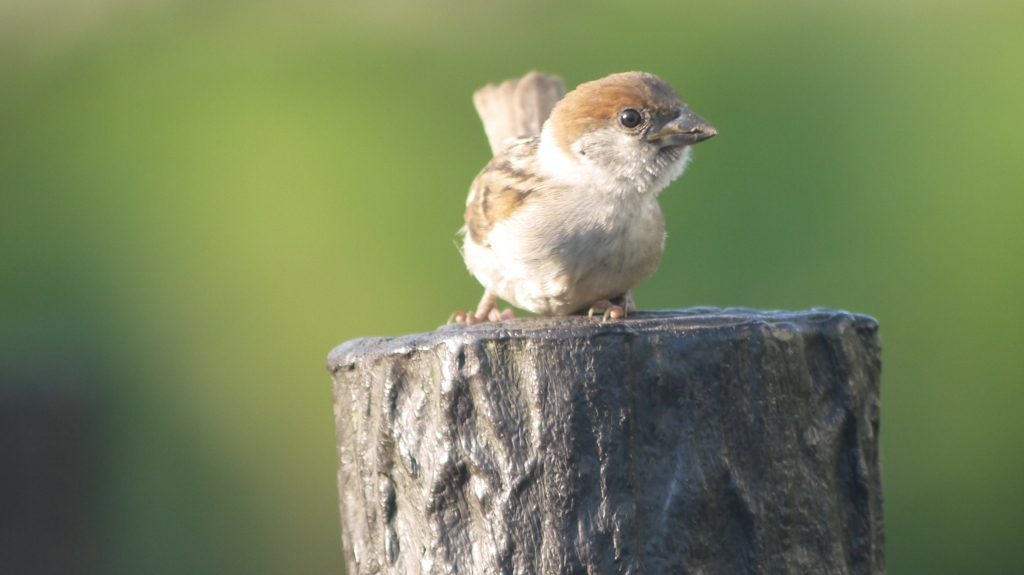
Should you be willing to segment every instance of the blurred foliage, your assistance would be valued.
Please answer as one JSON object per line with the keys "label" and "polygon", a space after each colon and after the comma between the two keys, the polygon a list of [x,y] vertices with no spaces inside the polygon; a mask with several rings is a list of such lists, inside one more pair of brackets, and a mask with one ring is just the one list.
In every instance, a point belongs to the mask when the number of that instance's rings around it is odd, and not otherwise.
{"label": "blurred foliage", "polygon": [[454,310],[474,306],[481,293],[453,245],[469,183],[490,156],[469,96],[476,87],[536,69],[562,74],[570,85],[633,68],[666,78],[722,135],[697,148],[688,173],[661,196],[670,236],[661,270],[635,291],[640,307],[741,306],[778,309],[841,308],[879,318],[884,342],[883,445],[889,573],[1024,573],[1024,296],[1024,4],[1017,2],[670,2],[502,3],[381,1],[271,3],[103,0],[89,3],[48,0],[0,4],[0,340],[6,372],[63,358],[60,374],[78,373],[82,390],[104,407],[97,448],[94,546],[99,573],[341,573],[330,384],[323,362],[330,348],[353,337],[431,331]]}

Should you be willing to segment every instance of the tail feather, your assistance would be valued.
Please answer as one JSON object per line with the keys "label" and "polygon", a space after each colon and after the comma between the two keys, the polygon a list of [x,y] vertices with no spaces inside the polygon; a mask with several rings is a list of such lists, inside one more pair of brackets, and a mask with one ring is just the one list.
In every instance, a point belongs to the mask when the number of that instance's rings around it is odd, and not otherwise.
{"label": "tail feather", "polygon": [[544,122],[548,117],[555,105],[565,94],[564,83],[561,78],[533,71],[522,78],[507,80],[499,85],[490,84],[477,91],[474,95],[474,104],[483,122],[493,153],[497,155],[512,145],[517,138],[539,135]]}

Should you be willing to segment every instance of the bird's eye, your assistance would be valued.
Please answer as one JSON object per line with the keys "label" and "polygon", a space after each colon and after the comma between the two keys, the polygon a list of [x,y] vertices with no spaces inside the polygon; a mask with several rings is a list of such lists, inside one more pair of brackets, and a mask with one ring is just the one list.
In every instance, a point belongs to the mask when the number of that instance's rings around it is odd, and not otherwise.
{"label": "bird's eye", "polygon": [[635,109],[630,108],[622,111],[619,116],[619,120],[622,125],[627,128],[634,128],[640,124],[643,118],[640,112]]}

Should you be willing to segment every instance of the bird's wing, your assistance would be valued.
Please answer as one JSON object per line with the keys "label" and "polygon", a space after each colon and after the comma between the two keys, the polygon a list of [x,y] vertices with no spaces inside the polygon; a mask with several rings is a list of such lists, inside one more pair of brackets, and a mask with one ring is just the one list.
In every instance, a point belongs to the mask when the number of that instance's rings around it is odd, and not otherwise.
{"label": "bird's wing", "polygon": [[536,176],[536,151],[539,144],[539,138],[533,138],[518,143],[493,159],[476,178],[471,187],[465,214],[466,229],[471,240],[481,245],[486,245],[488,235],[494,225],[511,216],[531,199],[543,186],[542,180]]}
{"label": "bird's wing", "polygon": [[493,153],[497,156],[514,144],[517,138],[539,136],[542,127],[555,105],[565,94],[565,86],[561,78],[533,71],[522,78],[507,80],[499,85],[489,84],[474,93],[474,104],[483,122]]}

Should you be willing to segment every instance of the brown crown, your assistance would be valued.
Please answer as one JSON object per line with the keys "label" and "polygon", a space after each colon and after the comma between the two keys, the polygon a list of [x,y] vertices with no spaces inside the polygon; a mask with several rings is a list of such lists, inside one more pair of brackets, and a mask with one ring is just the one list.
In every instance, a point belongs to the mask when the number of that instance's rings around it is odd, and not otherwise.
{"label": "brown crown", "polygon": [[572,144],[586,132],[616,122],[620,111],[627,108],[646,110],[655,115],[671,113],[684,104],[679,96],[668,83],[652,74],[641,72],[625,72],[611,75],[601,79],[581,84],[555,105],[549,120],[558,146],[568,153]]}

